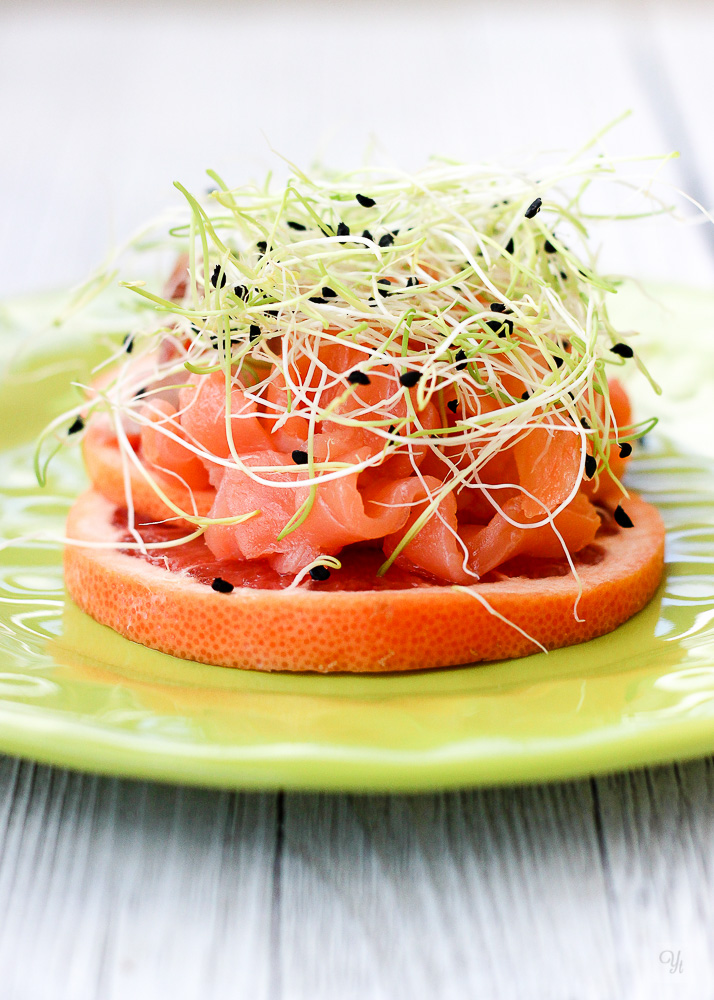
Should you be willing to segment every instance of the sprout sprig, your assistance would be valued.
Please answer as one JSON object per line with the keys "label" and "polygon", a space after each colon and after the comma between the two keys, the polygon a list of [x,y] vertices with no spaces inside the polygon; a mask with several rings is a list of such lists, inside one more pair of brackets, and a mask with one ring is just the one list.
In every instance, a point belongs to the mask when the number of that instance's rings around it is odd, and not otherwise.
{"label": "sprout sprig", "polygon": [[[608,458],[612,441],[631,443],[651,428],[652,422],[617,428],[608,396],[607,370],[635,354],[627,336],[613,330],[606,304],[618,282],[599,272],[587,241],[594,216],[585,204],[592,184],[608,181],[639,192],[647,207],[626,217],[658,213],[669,208],[630,175],[619,177],[620,162],[586,152],[579,160],[540,170],[435,162],[415,175],[375,167],[347,173],[295,173],[284,185],[229,187],[216,172],[208,173],[217,186],[208,198],[199,198],[177,183],[186,204],[166,243],[181,253],[185,277],[179,293],[163,293],[134,280],[124,282],[128,292],[142,300],[144,320],[131,335],[132,353],[119,373],[81,409],[85,421],[103,410],[140,430],[148,424],[175,438],[171,428],[150,420],[151,394],[211,372],[224,372],[229,457],[214,455],[188,435],[184,447],[210,465],[238,469],[254,482],[284,490],[308,490],[306,499],[277,536],[281,540],[306,522],[322,483],[376,469],[395,455],[406,455],[419,476],[417,454],[432,451],[444,468],[444,480],[382,568],[385,572],[450,492],[480,488],[501,513],[497,489],[484,486],[479,475],[490,458],[539,426],[579,437],[583,469],[588,454],[596,459],[598,476],[613,475]],[[275,478],[286,466],[245,464],[232,437],[231,389],[236,385],[256,407],[266,427],[277,433],[294,416],[304,417],[310,432],[304,447],[309,460],[297,476]],[[316,459],[313,438],[327,421],[338,428],[370,430],[378,446],[350,460]],[[363,403],[349,372],[330,369],[327,349],[346,344],[356,352],[360,378],[375,373],[389,386],[377,405]],[[134,452],[125,458],[178,516],[201,528],[231,520],[201,517],[170,502]],[[75,410],[49,427],[40,444],[54,450]],[[424,422],[431,402],[442,416],[439,427]],[[47,464],[38,451],[37,471],[42,478]],[[638,355],[635,364],[657,389]],[[551,524],[565,504],[543,516]],[[176,350],[161,352],[168,339]],[[124,433],[121,447],[132,449]]]}

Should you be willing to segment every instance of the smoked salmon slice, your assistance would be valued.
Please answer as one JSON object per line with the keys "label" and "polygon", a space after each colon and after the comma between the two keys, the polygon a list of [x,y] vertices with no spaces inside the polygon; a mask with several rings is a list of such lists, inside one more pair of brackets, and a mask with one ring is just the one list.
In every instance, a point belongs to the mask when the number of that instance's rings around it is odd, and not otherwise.
{"label": "smoked salmon slice", "polygon": [[[469,482],[445,490],[448,471],[470,468],[479,451],[428,437],[443,426],[495,411],[500,405],[493,395],[484,392],[459,400],[452,392],[439,408],[435,397],[420,406],[416,388],[401,386],[394,366],[378,364],[350,381],[351,372],[363,372],[365,355],[347,345],[327,343],[317,354],[318,365],[302,356],[290,371],[302,393],[294,414],[278,426],[272,408],[283,404],[287,395],[284,378],[277,367],[261,394],[230,375],[230,419],[226,422],[226,376],[222,371],[196,376],[178,393],[178,408],[164,398],[154,398],[141,408],[142,428],[137,446],[141,459],[164,475],[163,483],[177,480],[176,498],[187,489],[213,498],[207,518],[224,522],[251,513],[242,523],[208,524],[204,541],[217,560],[261,561],[277,573],[296,574],[325,555],[338,556],[343,547],[361,543],[381,545],[388,560],[415,526],[417,531],[399,551],[395,564],[445,582],[468,585],[514,557],[558,559],[591,545],[601,524],[593,502],[611,498],[620,486],[606,473],[589,482],[581,476],[582,451],[591,452],[585,429],[557,415],[516,434],[483,460]],[[613,379],[610,398],[613,423],[608,457],[614,474],[621,474],[628,459],[620,456],[616,433],[632,419],[623,387]],[[325,419],[310,418],[310,407],[318,405]],[[317,469],[310,483],[308,450]],[[490,448],[487,433],[480,448]]]}
{"label": "smoked salmon slice", "polygon": [[187,440],[185,432],[176,418],[176,409],[166,400],[158,399],[142,408],[142,415],[149,423],[142,427],[140,440],[142,453],[149,463],[164,472],[175,474],[192,489],[206,489],[210,487],[208,474],[204,465],[195,453],[175,439]]}
{"label": "smoked salmon slice", "polygon": [[[212,525],[206,531],[204,540],[218,559],[266,559],[272,567],[283,573],[296,573],[321,555],[336,554],[346,545],[370,539],[381,538],[397,530],[408,518],[409,510],[366,501],[358,489],[359,474],[355,473],[317,484],[312,505],[302,524],[283,538],[279,537],[303,504],[310,500],[310,485],[276,489],[276,484],[303,483],[310,473],[297,468],[289,456],[275,452],[258,452],[241,457],[248,469],[281,466],[281,471],[256,472],[253,478],[246,472],[230,469],[223,476],[209,517],[222,518],[259,511],[255,517],[236,525]],[[358,462],[369,454],[357,452],[352,458]]]}
{"label": "smoked salmon slice", "polygon": [[[231,454],[226,423],[226,385],[225,376],[221,371],[210,374],[195,377],[195,383],[181,389],[179,396],[181,426],[187,435],[207,452],[221,458],[227,458]],[[269,435],[258,416],[258,404],[246,397],[244,390],[234,380],[230,392],[230,417],[229,424],[233,445],[238,452],[250,452],[270,447]]]}
{"label": "smoked salmon slice", "polygon": [[565,549],[571,553],[578,552],[593,542],[601,523],[598,512],[584,495],[578,493],[571,503],[553,518],[552,523],[535,527],[539,519],[526,513],[526,502],[521,498],[509,499],[503,506],[503,513],[497,513],[485,527],[467,526],[462,527],[462,535],[469,550],[469,567],[480,577],[515,556],[526,555],[543,558],[565,558]]}

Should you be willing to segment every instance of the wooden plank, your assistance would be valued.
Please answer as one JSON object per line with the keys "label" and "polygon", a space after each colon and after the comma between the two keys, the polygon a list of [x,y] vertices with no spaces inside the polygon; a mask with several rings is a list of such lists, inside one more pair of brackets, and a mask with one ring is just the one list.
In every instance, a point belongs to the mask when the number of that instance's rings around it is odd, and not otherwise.
{"label": "wooden plank", "polygon": [[268,995],[271,978],[270,939],[276,820],[274,796],[236,795],[89,777],[0,758],[0,996],[6,1000],[50,997],[54,1000],[93,1000],[216,997],[243,995],[260,1000]]}
{"label": "wooden plank", "polygon": [[[51,996],[55,998],[157,997],[169,989],[177,997],[241,995],[295,1000],[346,997],[523,997],[544,998],[697,997],[714,972],[712,941],[712,763],[703,762],[589,782],[422,797],[286,796],[278,886],[273,880],[279,819],[273,797],[224,795],[83,777],[3,759],[0,769],[0,975],[3,999]],[[659,956],[668,951],[682,958],[683,972],[673,975]]]}
{"label": "wooden plank", "polygon": [[[712,764],[702,762],[588,782],[413,798],[288,797],[280,901],[280,964],[290,1000],[363,997],[466,998],[482,996],[500,1000],[589,998],[654,997],[698,998],[714,974],[712,950]],[[672,974],[666,952],[682,957],[683,972]]]}
{"label": "wooden plank", "polygon": [[603,866],[607,872],[608,898],[620,965],[626,969],[635,989],[628,995],[639,997],[703,997],[714,979],[714,955],[712,927],[714,920],[714,769],[711,759],[654,770],[614,776],[597,782],[597,800],[601,818]]}
{"label": "wooden plank", "polygon": [[[576,983],[579,998],[614,996],[615,953],[588,783],[413,798],[366,799],[301,796],[287,799],[281,906],[281,964],[293,998],[370,997],[571,997]],[[587,927],[588,934],[573,933],[576,927]]]}

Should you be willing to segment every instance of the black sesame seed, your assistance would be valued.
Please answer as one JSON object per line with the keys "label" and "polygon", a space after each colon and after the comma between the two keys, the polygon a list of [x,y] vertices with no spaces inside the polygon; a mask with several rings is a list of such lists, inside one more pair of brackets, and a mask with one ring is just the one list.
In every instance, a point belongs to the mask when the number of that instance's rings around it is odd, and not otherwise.
{"label": "black sesame seed", "polygon": [[308,455],[305,451],[296,449],[292,451],[292,455],[291,455],[293,462],[297,465],[304,465],[308,463]]}
{"label": "black sesame seed", "polygon": [[325,304],[326,301],[324,297],[318,296],[311,296],[310,298],[309,296],[309,301],[314,303],[321,304]]}
{"label": "black sesame seed", "polygon": [[566,272],[561,270],[560,272],[560,276],[563,281],[566,281],[568,277],[566,273]]}
{"label": "black sesame seed", "polygon": [[251,324],[249,331],[249,339],[251,343],[259,339],[261,335],[261,330],[259,326],[255,324]]}
{"label": "black sesame seed", "polygon": [[510,313],[513,311],[508,308],[504,303],[495,302],[490,304],[490,311],[497,313]]}
{"label": "black sesame seed", "polygon": [[266,311],[265,309],[265,315],[273,317],[277,317],[278,315],[278,310],[271,309],[267,309]]}
{"label": "black sesame seed", "polygon": [[507,334],[512,334],[513,330],[513,322],[507,319],[502,320],[492,320],[486,321],[486,326],[494,332],[497,332],[499,337],[506,337]]}
{"label": "black sesame seed", "polygon": [[632,453],[632,445],[628,442],[624,442],[620,444],[619,449],[620,457],[623,458],[629,457]]}
{"label": "black sesame seed", "polygon": [[525,401],[529,399],[530,395],[529,391],[525,391],[521,396],[521,399]]}
{"label": "black sesame seed", "polygon": [[140,388],[135,392],[134,397],[137,398],[143,397],[147,392],[148,390],[148,386],[145,386]]}
{"label": "black sesame seed", "polygon": [[592,479],[595,474],[597,470],[597,461],[593,455],[587,454],[585,460],[585,473],[588,479]]}
{"label": "black sesame seed", "polygon": [[256,244],[257,249],[259,250],[261,254],[265,254],[267,251],[267,241],[258,241]]}
{"label": "black sesame seed", "polygon": [[369,240],[374,241],[374,237],[373,236],[369,230],[365,229],[361,234],[364,239],[368,239]]}
{"label": "black sesame seed", "polygon": [[623,358],[632,358],[634,354],[633,348],[629,345],[622,343],[617,343],[610,348],[611,352]]}
{"label": "black sesame seed", "polygon": [[455,399],[453,399],[448,401],[446,405],[452,413],[456,413],[458,406],[458,401]]}
{"label": "black sesame seed", "polygon": [[399,380],[401,385],[407,388],[414,387],[422,377],[422,373],[417,371],[410,371],[400,375]]}
{"label": "black sesame seed", "polygon": [[542,205],[542,199],[538,196],[530,205],[526,211],[524,216],[528,219],[532,219],[540,210]]}
{"label": "black sesame seed", "polygon": [[455,355],[456,365],[457,370],[464,370],[467,366],[467,356],[463,350],[459,350]]}
{"label": "black sesame seed", "polygon": [[581,417],[580,422],[582,427],[587,430],[590,429],[590,425],[588,421],[585,417]]}
{"label": "black sesame seed", "polygon": [[[551,243],[549,239],[545,239],[543,247],[545,254],[552,254],[557,252],[557,248]],[[561,271],[561,277],[563,274]]]}
{"label": "black sesame seed", "polygon": [[126,353],[128,354],[132,353],[134,346],[134,342],[135,342],[133,334],[127,334],[123,340],[123,346]]}
{"label": "black sesame seed", "polygon": [[322,296],[325,298],[333,298],[337,297],[337,292],[331,288],[327,286],[322,288]]}
{"label": "black sesame seed", "polygon": [[508,242],[505,248],[506,252],[510,254],[513,254],[514,250],[514,242],[512,237]]}
{"label": "black sesame seed", "polygon": [[218,287],[220,277],[220,288],[224,287],[226,283],[226,275],[221,266],[222,265],[216,264],[211,277],[211,283],[214,288]]}
{"label": "black sesame seed", "polygon": [[72,435],[77,433],[81,431],[84,427],[84,420],[78,415],[68,429],[67,432],[68,435]]}
{"label": "black sesame seed", "polygon": [[558,356],[554,356],[553,360],[557,368],[558,368],[562,367],[563,363],[564,363],[563,358]]}
{"label": "black sesame seed", "polygon": [[289,220],[287,223],[288,227],[296,231],[306,231],[306,226],[298,222]]}
{"label": "black sesame seed", "polygon": [[369,208],[374,207],[376,203],[375,200],[367,196],[358,193],[355,197],[358,203],[365,208]]}
{"label": "black sesame seed", "polygon": [[234,585],[219,577],[217,577],[212,582],[211,586],[214,591],[221,593],[231,593],[234,589]]}
{"label": "black sesame seed", "polygon": [[380,287],[377,289],[379,293],[382,297],[387,297],[390,293],[389,286],[391,285],[391,281],[386,278],[378,278],[377,281],[378,285],[385,286],[387,287]]}
{"label": "black sesame seed", "polygon": [[350,229],[345,223],[341,221],[338,225],[336,235],[342,237],[350,235]]}
{"label": "black sesame seed", "polygon": [[406,284],[407,287],[414,287],[420,285],[420,280],[415,277],[410,276],[407,281]]}
{"label": "black sesame seed", "polygon": [[391,434],[393,434],[395,430],[395,425],[390,425],[388,433]]}
{"label": "black sesame seed", "polygon": [[329,569],[326,567],[321,565],[312,568],[309,573],[312,580],[318,582],[323,582],[329,579],[331,574]]}
{"label": "black sesame seed", "polygon": [[236,285],[233,290],[236,297],[247,300],[249,296],[249,292],[246,286],[242,285]]}
{"label": "black sesame seed", "polygon": [[615,522],[622,528],[630,528],[634,526],[632,520],[622,507],[621,505],[618,505],[613,512]]}
{"label": "black sesame seed", "polygon": [[358,370],[353,370],[348,376],[347,380],[350,384],[363,385],[370,385],[371,382],[367,374]]}
{"label": "black sesame seed", "polygon": [[394,241],[393,235],[389,233],[385,233],[379,240],[378,245],[383,248],[392,245]]}

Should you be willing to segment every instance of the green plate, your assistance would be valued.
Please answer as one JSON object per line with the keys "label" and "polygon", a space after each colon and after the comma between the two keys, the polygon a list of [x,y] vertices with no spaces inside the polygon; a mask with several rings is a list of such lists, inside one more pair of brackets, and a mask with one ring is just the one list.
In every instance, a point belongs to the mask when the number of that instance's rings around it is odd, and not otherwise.
{"label": "green plate", "polygon": [[[46,489],[37,488],[32,473],[32,439],[45,420],[73,399],[70,380],[83,377],[128,319],[114,310],[60,328],[47,323],[56,302],[13,303],[0,314],[0,344],[8,361],[1,384],[0,523],[7,539],[26,539],[0,550],[0,750],[56,764],[97,772],[222,787],[409,791],[565,778],[714,752],[714,462],[695,448],[710,448],[714,433],[704,391],[712,384],[714,361],[709,333],[714,322],[714,296],[703,293],[670,290],[662,307],[630,288],[618,308],[624,323],[633,316],[645,325],[652,366],[671,391],[665,404],[646,392],[641,413],[659,409],[666,419],[668,439],[650,440],[634,461],[629,483],[659,507],[668,526],[667,574],[650,606],[611,635],[579,646],[509,662],[399,676],[286,676],[234,671],[179,660],[131,643],[82,614],[64,597],[60,550],[38,536],[61,532],[67,508],[84,481],[77,453],[58,457]],[[675,354],[670,345],[688,346]]]}

